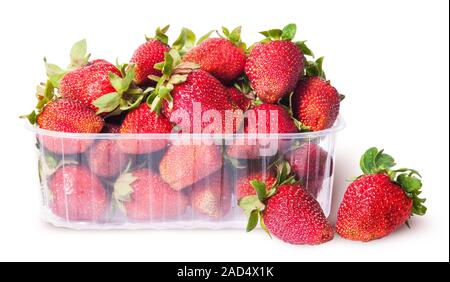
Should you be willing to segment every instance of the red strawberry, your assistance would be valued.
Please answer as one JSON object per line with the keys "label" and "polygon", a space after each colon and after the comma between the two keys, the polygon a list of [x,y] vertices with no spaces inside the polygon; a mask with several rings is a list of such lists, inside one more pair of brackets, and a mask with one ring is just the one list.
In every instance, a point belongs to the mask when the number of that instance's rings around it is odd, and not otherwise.
{"label": "red strawberry", "polygon": [[392,168],[395,164],[394,159],[376,148],[371,148],[365,153],[361,159],[361,165],[364,175],[360,177],[349,185],[343,199],[338,211],[336,230],[339,235],[347,239],[362,241],[369,241],[381,238],[388,235],[394,231],[407,221],[414,214],[423,216],[426,212],[426,208],[423,204],[425,200],[418,197],[421,192],[422,183],[418,171],[407,169],[393,170]]}
{"label": "red strawberry", "polygon": [[160,163],[160,172],[161,176],[173,189],[178,190],[188,187],[206,177],[219,170],[223,164],[223,160],[220,147],[213,145],[193,145],[173,144],[166,153]]}
{"label": "red strawberry", "polygon": [[107,196],[104,188],[100,180],[85,167],[78,165],[61,166],[51,177],[49,181],[49,187],[51,194],[50,208],[55,215],[70,221],[97,221],[102,219],[106,212],[108,204]]}
{"label": "red strawberry", "polygon": [[88,151],[87,156],[87,160],[90,168],[92,172],[101,177],[108,177],[106,178],[117,176],[127,165],[129,161],[127,157],[118,147],[116,143],[112,140],[104,139],[105,140],[100,140],[91,147]]}
{"label": "red strawberry", "polygon": [[318,131],[332,127],[336,120],[339,113],[340,103],[342,98],[334,87],[327,81],[317,76],[312,77],[305,77],[300,81],[292,98],[292,107],[295,117],[301,122],[303,126],[309,127],[310,131]]}
{"label": "red strawberry", "polygon": [[173,49],[166,55],[166,60],[162,63],[156,66],[165,71],[159,81],[154,93],[149,97],[148,101],[155,112],[159,112],[162,104],[164,114],[185,133],[231,133],[236,131],[242,119],[242,114],[235,116],[233,105],[229,101],[228,93],[225,88],[217,79],[207,72],[200,69],[198,69],[198,65],[188,62],[181,62],[181,56],[177,50]]}
{"label": "red strawberry", "polygon": [[230,103],[235,107],[233,108],[239,109],[245,112],[246,111],[251,108],[252,100],[248,98],[239,90],[235,87],[233,86],[231,87],[227,87],[226,90],[227,91]]}
{"label": "red strawberry", "polygon": [[267,189],[266,185],[262,182],[254,181],[251,182],[256,191],[256,195],[246,196],[239,201],[239,205],[244,209],[249,216],[249,222],[247,227],[247,231],[251,231],[257,224],[261,216],[261,226],[269,233],[288,243],[295,244],[322,244],[334,238],[333,230],[320,207],[319,203],[301,186],[295,183],[296,180],[292,177],[283,180],[290,175],[290,168],[286,163],[279,171],[276,183],[273,188]]}
{"label": "red strawberry", "polygon": [[230,176],[222,171],[219,171],[192,185],[191,202],[193,210],[201,214],[207,215],[212,218],[217,218],[225,216],[230,211],[231,203],[231,185]]}
{"label": "red strawberry", "polygon": [[[189,74],[186,81],[180,84],[175,85],[171,93],[173,98],[173,105],[172,109],[166,101],[164,104],[164,114],[174,123],[182,127],[184,132],[188,132],[199,133],[203,132],[208,133],[226,133],[235,132],[237,126],[235,121],[230,124],[226,124],[227,110],[232,116],[234,109],[229,101],[227,91],[221,83],[210,74],[202,70],[195,70]],[[215,122],[205,117],[205,113],[210,110],[217,111],[220,115],[221,121]],[[191,123],[184,127],[183,120],[187,113],[187,122]],[[196,123],[196,118],[202,118],[202,123]],[[198,111],[194,108],[198,106]]]}
{"label": "red strawberry", "polygon": [[264,183],[267,189],[270,189],[275,184],[276,180],[272,172],[268,171],[260,172],[253,172],[247,175],[244,175],[239,178],[236,187],[236,198],[239,200],[246,196],[255,195],[257,194],[254,188],[251,183],[251,181],[256,181]]}
{"label": "red strawberry", "polygon": [[[168,120],[163,116],[158,114],[150,109],[146,103],[143,103],[137,108],[128,113],[123,122],[120,128],[120,134],[133,133],[170,133],[172,130],[172,126]],[[167,144],[167,140],[161,139],[145,140],[145,138],[141,140],[129,139],[125,139],[118,141],[119,147],[123,152],[131,154],[141,154],[154,152],[163,149]]]}
{"label": "red strawberry", "polygon": [[146,42],[139,46],[131,58],[130,62],[136,64],[136,71],[135,82],[140,85],[146,84],[150,82],[148,76],[161,76],[161,71],[154,68],[155,64],[159,63],[164,61],[164,53],[170,51],[170,48],[167,44],[167,36],[165,36],[165,32],[168,30],[169,26],[167,26],[162,29],[157,28],[156,37],[154,38],[148,38]]}
{"label": "red strawberry", "polygon": [[231,82],[244,72],[245,62],[246,62],[245,47],[242,48],[243,44],[240,39],[240,26],[230,33],[227,29],[223,29],[224,33],[227,38],[210,38],[206,39],[197,46],[188,52],[183,59],[185,62],[192,62],[200,65],[201,69],[208,72],[224,83],[227,84]]}
{"label": "red strawberry", "polygon": [[[98,133],[102,130],[104,122],[93,110],[76,101],[64,99],[60,99],[49,102],[42,111],[37,117],[37,122],[40,128],[53,131],[76,133]],[[39,135],[38,137],[47,149],[53,152],[58,153],[72,154],[84,152],[89,147],[93,140],[85,139],[58,138],[46,135]]]}
{"label": "red strawberry", "polygon": [[116,91],[112,84],[111,85],[109,74],[114,72],[117,76],[121,76],[120,70],[112,64],[104,60],[94,60],[86,65],[73,70],[64,75],[64,76],[59,83],[59,92],[61,97],[79,101],[96,111],[99,109],[91,103],[106,94],[112,93]]}
{"label": "red strawberry", "polygon": [[265,224],[270,233],[284,241],[293,244],[321,244],[333,239],[334,233],[332,228],[322,211],[318,202],[304,189],[299,185],[285,185],[278,187],[276,194],[269,199],[263,216]]}
{"label": "red strawberry", "polygon": [[[297,148],[288,152],[286,156],[294,172],[304,185],[307,190],[315,197],[316,197],[321,187],[325,177],[327,177],[325,174],[326,168],[333,165],[327,165],[328,153],[318,145],[313,143],[304,143]],[[328,175],[331,175],[331,170]]]}
{"label": "red strawberry", "polygon": [[[256,134],[277,133],[294,133],[299,131],[294,121],[287,110],[283,106],[272,104],[262,104],[251,109],[246,112],[247,119],[245,124],[244,133]],[[230,157],[240,159],[257,159],[261,157],[261,148],[265,148],[268,152],[272,151],[271,155],[275,155],[278,149],[279,142],[283,145],[283,140],[258,140],[248,138],[243,139],[238,139],[231,145],[227,147],[227,155]]]}
{"label": "red strawberry", "polygon": [[126,213],[127,217],[134,220],[152,220],[171,219],[182,215],[185,211],[188,204],[188,198],[184,193],[173,190],[161,178],[158,174],[147,169],[141,169],[125,173],[118,178],[114,186],[114,190],[113,197]]}
{"label": "red strawberry", "polygon": [[294,90],[299,79],[303,73],[304,65],[304,56],[301,48],[291,41],[295,35],[296,26],[292,24],[285,27],[283,31],[279,30],[272,30],[261,33],[269,38],[262,42],[254,45],[247,60],[245,67],[245,72],[250,82],[252,87],[260,99],[267,103],[275,103],[280,99],[287,95]]}

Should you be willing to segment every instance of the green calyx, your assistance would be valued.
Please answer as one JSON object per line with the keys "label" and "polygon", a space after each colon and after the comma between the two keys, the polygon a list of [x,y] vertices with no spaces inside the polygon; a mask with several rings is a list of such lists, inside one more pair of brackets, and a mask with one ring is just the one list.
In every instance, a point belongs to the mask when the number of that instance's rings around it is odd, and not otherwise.
{"label": "green calyx", "polygon": [[428,209],[423,205],[427,199],[419,198],[421,193],[422,183],[421,176],[418,171],[411,169],[404,168],[398,169],[392,169],[396,164],[392,156],[384,153],[384,150],[379,150],[374,147],[366,151],[361,158],[360,163],[361,169],[365,175],[384,173],[390,177],[391,181],[399,185],[404,191],[407,196],[413,200],[412,215],[424,215]]}
{"label": "green calyx", "polygon": [[37,86],[36,93],[36,97],[38,101],[34,110],[30,113],[29,114],[20,116],[20,118],[25,118],[33,125],[36,123],[37,117],[42,111],[46,104],[58,97],[57,96],[55,92],[55,88],[50,80],[49,79],[46,83],[42,83]]}
{"label": "green calyx", "polygon": [[186,53],[195,46],[196,37],[194,32],[191,30],[187,28],[183,27],[177,39],[173,42],[172,47],[174,49],[178,51],[180,55],[182,55]]}
{"label": "green calyx", "polygon": [[70,54],[71,63],[69,64],[68,69],[70,70],[87,65],[89,61],[90,55],[87,51],[87,42],[84,38],[74,44],[71,49]]}
{"label": "green calyx", "polygon": [[171,49],[170,51],[165,53],[163,62],[155,64],[154,68],[161,71],[162,75],[161,77],[153,76],[149,76],[149,79],[158,82],[153,92],[148,96],[146,101],[151,110],[159,114],[161,109],[161,105],[164,100],[168,102],[170,109],[173,105],[173,99],[171,95],[171,92],[175,85],[185,82],[189,74],[194,70],[201,67],[197,64],[189,62],[183,62],[180,53],[177,49]]}
{"label": "green calyx", "polygon": [[244,75],[236,79],[236,81],[233,85],[236,89],[244,95],[247,99],[251,100],[251,105],[255,105],[259,102],[263,103],[262,102],[261,100],[257,101],[257,97],[250,84],[249,79]]}
{"label": "green calyx", "polygon": [[21,118],[27,118],[31,124],[35,124],[37,117],[45,106],[46,104],[58,97],[56,89],[59,88],[60,81],[64,76],[68,72],[74,69],[87,65],[89,61],[90,56],[87,52],[87,43],[85,39],[83,39],[75,43],[72,47],[70,53],[70,63],[66,69],[64,69],[54,64],[48,63],[46,58],[44,56],[44,62],[46,71],[47,79],[46,83],[42,83],[37,86],[37,92],[36,96],[38,100],[37,104],[34,110],[29,114],[21,116]]}
{"label": "green calyx", "polygon": [[156,36],[152,37],[145,36],[146,41],[155,39],[165,44],[168,44],[169,39],[167,35],[166,34],[170,26],[171,25],[167,25],[162,28],[158,27],[155,32],[155,35]]}
{"label": "green calyx", "polygon": [[112,194],[113,202],[123,213],[127,213],[122,203],[131,201],[131,196],[134,191],[132,187],[133,183],[138,179],[130,172],[131,162],[130,162],[124,172],[120,175],[116,181],[113,186],[114,189]]}
{"label": "green calyx", "polygon": [[222,27],[222,31],[223,35],[218,32],[218,35],[223,38],[225,38],[232,42],[235,46],[244,50],[248,49],[247,48],[247,45],[242,41],[241,34],[242,27],[240,26],[237,27],[230,31],[228,28],[224,27]]}
{"label": "green calyx", "polygon": [[87,51],[87,40],[83,39],[73,44],[70,53],[70,64],[64,69],[54,64],[48,63],[46,58],[44,58],[44,61],[48,78],[57,89],[59,87],[59,83],[63,76],[68,72],[77,68],[85,66],[89,63],[90,55]]}
{"label": "green calyx", "polygon": [[134,84],[135,72],[135,65],[131,64],[124,64],[122,65],[118,64],[117,66],[121,73],[121,76],[111,72],[109,73],[109,77],[111,84],[116,91],[103,95],[91,103],[98,108],[96,114],[107,113],[111,115],[117,115],[124,111],[131,110],[139,106],[147,94],[154,90],[152,87],[147,88],[143,90]]}
{"label": "green calyx", "polygon": [[202,43],[203,41],[207,39],[215,32],[220,38],[224,38],[228,40],[234,44],[236,46],[246,51],[247,45],[242,41],[241,36],[241,30],[242,28],[243,27],[239,26],[237,27],[230,31],[231,30],[226,27],[222,27],[221,29],[222,33],[221,33],[217,30],[212,30],[207,33],[199,38],[196,44],[198,45]]}
{"label": "green calyx", "polygon": [[323,63],[324,57],[319,57],[317,60],[313,61],[306,61],[305,66],[305,71],[304,75],[310,77],[316,76],[320,77],[325,80],[326,80],[326,75],[324,71],[323,70]]}
{"label": "green calyx", "polygon": [[238,204],[244,211],[244,212],[249,218],[246,229],[247,233],[251,231],[257,226],[258,222],[264,231],[270,236],[270,233],[264,223],[263,216],[264,211],[266,207],[267,200],[271,197],[277,193],[278,186],[286,185],[290,185],[298,183],[298,182],[293,175],[291,167],[288,162],[282,162],[277,167],[277,176],[276,181],[268,190],[265,183],[259,181],[253,180],[249,182],[255,190],[257,195],[252,195],[246,196],[239,200]]}
{"label": "green calyx", "polygon": [[266,39],[262,41],[280,40],[284,40],[291,41],[294,39],[296,34],[297,28],[296,24],[291,23],[291,24],[286,25],[283,29],[272,29],[265,31],[259,33],[266,37]]}

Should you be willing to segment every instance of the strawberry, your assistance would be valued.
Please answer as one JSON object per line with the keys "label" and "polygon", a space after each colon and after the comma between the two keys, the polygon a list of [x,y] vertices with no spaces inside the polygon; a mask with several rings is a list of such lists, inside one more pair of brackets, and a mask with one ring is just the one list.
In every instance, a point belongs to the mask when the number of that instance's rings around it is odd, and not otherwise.
{"label": "strawberry", "polygon": [[126,172],[118,178],[114,185],[113,197],[116,203],[126,214],[129,219],[138,220],[152,220],[171,219],[182,215],[185,211],[188,204],[188,198],[184,193],[173,190],[168,184],[164,182],[158,174],[147,169],[139,169],[130,172]]}
{"label": "strawberry", "polygon": [[[73,45],[70,55],[71,59],[71,63],[67,69],[63,69],[53,64],[49,64],[44,58],[47,72],[48,80],[45,84],[46,88],[52,87],[58,90],[58,96],[64,98],[78,101],[91,108],[97,112],[97,114],[114,112],[116,114],[137,107],[144,97],[151,89],[143,90],[137,87],[132,83],[135,77],[135,65],[126,65],[128,64],[116,66],[104,60],[100,59],[89,61],[90,54],[87,54],[87,45],[86,40],[81,40]],[[38,110],[52,99],[44,95],[38,97],[40,100],[37,106]]]}
{"label": "strawberry", "polygon": [[225,216],[230,211],[231,203],[231,185],[230,176],[222,171],[219,171],[194,184],[193,183],[191,195],[191,204],[194,211],[212,218],[219,218]]}
{"label": "strawberry", "polygon": [[417,171],[409,169],[400,169],[394,170],[395,162],[391,156],[376,148],[369,148],[361,158],[361,168],[364,174],[351,183],[345,192],[343,200],[339,208],[338,213],[336,228],[337,233],[344,238],[352,240],[364,241],[365,242],[381,238],[388,235],[407,222],[412,215],[424,215],[426,212],[426,208],[423,204],[426,200],[419,198],[421,191],[422,184],[420,175]]}
{"label": "strawberry", "polygon": [[[99,116],[95,115],[95,112],[78,101],[63,99],[58,99],[52,101],[45,105],[41,112],[37,116],[36,121],[40,128],[53,131],[76,133],[98,133],[102,130],[104,122]],[[47,149],[53,152],[58,153],[72,154],[85,152],[84,151],[89,147],[93,140],[85,139],[58,138],[46,135],[37,136]]]}
{"label": "strawberry", "polygon": [[312,131],[318,131],[332,127],[337,118],[339,112],[341,97],[335,88],[328,82],[319,77],[304,77],[299,83],[293,97],[293,111],[295,116],[301,123]]}
{"label": "strawberry", "polygon": [[271,171],[260,171],[256,172],[252,172],[248,174],[239,177],[236,186],[236,198],[239,200],[247,196],[256,195],[256,192],[254,188],[251,183],[252,181],[256,181],[264,183],[267,189],[269,189],[276,183],[276,179]]}
{"label": "strawberry", "polygon": [[291,98],[291,105],[294,116],[302,125],[302,127],[309,131],[317,131],[326,129],[333,126],[338,116],[340,107],[340,103],[346,96],[339,94],[337,90],[326,79],[325,73],[322,69],[323,57],[322,57],[313,62],[308,61],[305,70],[306,76],[302,79],[299,82],[296,89]]}
{"label": "strawberry", "polygon": [[282,30],[277,29],[261,32],[267,38],[261,42],[255,44],[251,50],[246,62],[245,68],[245,72],[257,96],[266,103],[275,103],[293,91],[299,79],[303,73],[304,65],[304,54],[302,51],[303,42],[295,43],[291,41],[295,36],[296,30],[295,24],[289,24]]}
{"label": "strawberry", "polygon": [[154,68],[155,64],[159,63],[164,61],[164,53],[170,51],[170,47],[167,45],[168,39],[165,34],[170,26],[165,26],[167,27],[157,29],[155,38],[147,38],[146,37],[147,41],[138,47],[131,58],[130,62],[136,65],[136,71],[135,82],[139,85],[144,85],[149,83],[150,81],[148,77],[151,76],[161,76],[161,71]]}
{"label": "strawberry", "polygon": [[[262,104],[247,111],[245,116],[247,117],[244,129],[244,133],[257,134],[280,133],[294,133],[299,131],[294,121],[287,110],[283,106],[272,104]],[[261,148],[267,148],[267,150],[271,151],[274,156],[278,148],[279,142],[283,145],[283,140],[261,140],[263,139],[257,140],[247,138],[244,140],[237,139],[234,144],[227,147],[227,155],[232,158],[241,159],[257,159],[261,157]],[[272,145],[276,146],[275,150],[271,150],[273,146]]]}
{"label": "strawberry", "polygon": [[[208,73],[202,70],[195,70],[189,74],[185,82],[175,85],[171,93],[173,98],[173,107],[167,102],[164,103],[164,114],[169,118],[171,122],[182,127],[184,132],[188,132],[199,133],[203,132],[208,133],[228,133],[236,131],[236,123],[232,123],[230,129],[226,122],[227,116],[227,111],[233,113],[234,108],[228,99],[228,95],[226,90],[220,82]],[[220,115],[221,121],[217,122],[213,121],[205,117],[205,113],[211,110],[216,110]],[[185,126],[183,123],[183,116],[187,114],[189,124]],[[203,121],[199,124],[194,124],[197,115]],[[198,110],[194,107],[198,105]]]}
{"label": "strawberry", "polygon": [[[143,103],[137,108],[129,112],[125,118],[119,130],[121,134],[132,133],[170,133],[172,130],[172,126],[168,120],[163,116],[151,111],[147,104]],[[123,152],[131,154],[140,154],[149,153],[161,150],[167,145],[167,140],[161,139],[147,140],[125,139],[118,141],[118,145]]]}
{"label": "strawberry", "polygon": [[227,87],[226,90],[228,94],[228,98],[230,102],[234,107],[235,109],[239,109],[245,112],[246,111],[250,108],[252,104],[252,100],[250,99],[243,93],[240,90],[233,86],[229,87]]}
{"label": "strawberry", "polygon": [[118,175],[126,166],[129,161],[128,157],[118,148],[117,144],[113,140],[103,139],[94,144],[87,152],[87,161],[90,168],[92,172],[98,176],[103,177],[110,178]]}
{"label": "strawberry", "polygon": [[113,73],[121,77],[121,74],[118,68],[112,64],[104,60],[94,60],[86,65],[68,72],[61,80],[59,84],[59,92],[62,98],[77,100],[96,111],[99,109],[96,106],[92,104],[95,100],[106,94],[116,92],[110,81],[109,74]]}
{"label": "strawberry", "polygon": [[[316,198],[324,180],[327,175],[325,175],[326,169],[330,165],[327,165],[328,153],[318,145],[313,143],[302,143],[300,146],[289,151],[286,156],[294,172],[304,185],[308,191]],[[331,171],[327,174],[331,175]]]}
{"label": "strawberry", "polygon": [[107,195],[101,181],[85,167],[78,165],[66,165],[59,168],[51,177],[48,184],[51,196],[50,203],[50,208],[55,215],[70,221],[97,221],[102,219],[105,215],[108,205]]}
{"label": "strawberry", "polygon": [[231,32],[227,29],[223,27],[224,38],[202,38],[203,40],[200,44],[191,50],[184,56],[183,61],[197,63],[201,69],[210,73],[223,83],[228,84],[234,80],[244,72],[245,62],[246,62],[245,47],[241,40],[240,35],[241,28],[239,26]]}
{"label": "strawberry", "polygon": [[209,73],[198,68],[198,66],[192,63],[186,62],[181,63],[181,58],[178,50],[172,49],[166,56],[164,63],[157,65],[157,68],[165,70],[159,80],[155,90],[147,100],[153,111],[159,112],[162,104],[164,114],[173,123],[184,132],[191,133],[231,133],[236,131],[242,119],[242,115],[235,116],[233,105],[229,101],[228,95],[224,86],[215,78]]}
{"label": "strawberry", "polygon": [[188,187],[222,168],[223,160],[220,148],[214,145],[195,145],[173,144],[166,153],[160,163],[160,173],[162,178],[175,190],[180,190]]}
{"label": "strawberry", "polygon": [[278,169],[277,182],[269,190],[264,183],[256,181],[251,182],[256,191],[256,195],[246,196],[239,201],[239,204],[249,216],[249,222],[247,226],[247,231],[250,231],[256,227],[259,219],[262,227],[265,231],[288,243],[295,244],[322,244],[334,238],[333,230],[320,207],[319,203],[300,185],[296,183],[295,177],[289,177],[290,173],[290,166],[286,163]]}

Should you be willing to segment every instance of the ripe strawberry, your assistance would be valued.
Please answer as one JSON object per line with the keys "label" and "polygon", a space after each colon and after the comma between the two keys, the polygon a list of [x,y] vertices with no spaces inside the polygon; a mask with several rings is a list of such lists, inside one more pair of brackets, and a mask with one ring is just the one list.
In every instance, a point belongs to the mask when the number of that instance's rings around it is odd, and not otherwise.
{"label": "ripe strawberry", "polygon": [[[95,115],[94,111],[77,101],[64,99],[59,99],[50,102],[44,107],[37,117],[37,123],[40,128],[53,131],[76,133],[98,133],[102,130],[104,122],[99,116]],[[89,147],[93,140],[85,139],[58,138],[46,135],[38,136],[38,137],[45,147],[52,152],[69,154],[82,153]]]}
{"label": "ripe strawberry", "polygon": [[51,177],[49,181],[49,186],[51,198],[50,201],[50,207],[53,213],[58,216],[69,221],[97,221],[102,219],[106,212],[108,204],[107,196],[104,188],[100,180],[85,167],[78,165],[67,165],[59,168]]}
{"label": "ripe strawberry", "polygon": [[164,53],[170,51],[170,47],[167,45],[168,39],[165,34],[169,27],[168,25],[162,29],[159,28],[157,29],[155,38],[147,38],[147,41],[138,47],[131,58],[130,62],[136,65],[136,71],[135,82],[140,85],[144,85],[150,82],[149,76],[161,76],[161,71],[154,68],[155,64],[159,63],[164,61]]}
{"label": "ripe strawberry", "polygon": [[173,49],[167,54],[165,61],[155,67],[164,70],[162,77],[159,80],[155,90],[148,98],[147,102],[155,112],[159,112],[162,104],[164,115],[181,130],[186,133],[231,133],[236,131],[242,119],[242,113],[236,117],[234,114],[234,107],[229,101],[228,95],[224,86],[208,72],[198,69],[198,65],[188,62],[181,62],[181,56],[177,50]]}
{"label": "ripe strawberry", "polygon": [[277,193],[268,200],[266,208],[264,212],[264,222],[268,230],[274,235],[284,241],[293,244],[321,244],[333,239],[334,235],[333,229],[327,220],[318,202],[300,185],[284,185],[277,188]]}
{"label": "ripe strawberry", "polygon": [[225,171],[219,171],[194,184],[193,183],[191,195],[191,204],[194,211],[212,218],[219,218],[227,215],[230,210],[231,204],[231,185],[230,176]]}
{"label": "ripe strawberry", "polygon": [[250,108],[252,104],[252,100],[245,96],[240,90],[233,86],[229,87],[227,87],[226,90],[228,94],[228,98],[230,102],[234,107],[235,109],[239,109],[245,112],[246,111]]}
{"label": "ripe strawberry", "polygon": [[184,189],[217,171],[223,166],[223,160],[220,148],[214,145],[195,145],[173,144],[166,153],[160,163],[160,172],[161,176],[173,189],[178,190]]}
{"label": "ripe strawberry", "polygon": [[346,239],[362,241],[369,241],[381,238],[390,234],[407,221],[414,214],[423,216],[426,212],[426,208],[423,204],[425,200],[418,197],[421,192],[422,183],[418,171],[407,169],[392,170],[395,163],[393,158],[376,148],[372,148],[365,152],[361,160],[361,169],[365,173],[349,185],[343,199],[338,211],[336,230],[339,235]]}
{"label": "ripe strawberry", "polygon": [[[172,130],[172,126],[168,120],[163,116],[152,111],[146,103],[143,103],[137,108],[128,113],[123,122],[120,128],[120,134],[133,133],[170,133]],[[124,139],[118,141],[118,145],[123,152],[131,154],[141,154],[154,152],[163,149],[167,144],[167,140],[161,139],[148,140],[140,139],[139,140],[133,139]]]}
{"label": "ripe strawberry", "polygon": [[245,62],[246,62],[245,47],[240,38],[240,26],[230,33],[227,28],[222,28],[226,38],[208,38],[201,42],[199,45],[188,52],[183,59],[184,61],[199,64],[201,69],[208,72],[224,83],[227,84],[231,82],[244,72]]}
{"label": "ripe strawberry", "polygon": [[181,215],[185,212],[189,199],[184,193],[176,191],[170,188],[168,184],[164,182],[158,174],[148,169],[139,169],[134,171],[124,173],[119,177],[114,185],[114,191],[113,196],[119,206],[126,214],[129,219],[138,220],[152,220],[171,219]]}
{"label": "ripe strawberry", "polygon": [[[227,110],[232,116],[234,109],[233,105],[229,102],[227,91],[221,83],[210,74],[202,70],[193,70],[187,77],[186,81],[180,84],[175,85],[171,93],[173,98],[173,107],[167,102],[164,103],[164,114],[169,118],[172,123],[176,124],[182,128],[184,132],[203,133],[231,133],[236,131],[237,123],[236,121],[227,124]],[[217,121],[205,117],[205,113],[212,110],[218,112],[221,120]],[[201,118],[201,123],[195,121]],[[186,122],[190,124],[183,124]]]}
{"label": "ripe strawberry", "polygon": [[108,74],[113,73],[118,76],[122,75],[119,69],[112,64],[104,60],[94,60],[86,65],[70,71],[62,77],[59,83],[59,92],[62,97],[68,99],[79,101],[97,112],[98,108],[92,102],[105,95],[116,91],[112,85]]}
{"label": "ripe strawberry", "polygon": [[276,179],[271,171],[258,171],[256,172],[252,172],[249,174],[241,176],[238,180],[236,186],[236,198],[239,200],[247,196],[256,195],[256,192],[254,188],[251,183],[253,181],[263,182],[268,190],[276,183]]}
{"label": "ripe strawberry", "polygon": [[295,183],[297,181],[292,177],[288,177],[290,173],[290,168],[287,163],[280,167],[276,183],[273,188],[268,189],[264,183],[256,181],[251,181],[256,191],[256,195],[243,197],[238,204],[244,209],[249,216],[249,222],[246,231],[250,231],[256,227],[259,218],[261,217],[261,225],[264,230],[271,234],[288,243],[295,244],[319,244],[324,243],[332,239],[334,235],[332,227],[328,222],[318,202],[300,185]]}
{"label": "ripe strawberry", "polygon": [[[318,145],[313,143],[305,143],[288,152],[286,157],[288,160],[294,172],[304,185],[303,186],[315,197],[317,197],[323,182],[326,176],[325,174],[327,166],[328,153]],[[332,174],[331,170],[328,174]]]}
{"label": "ripe strawberry", "polygon": [[118,148],[117,144],[113,140],[103,139],[94,144],[87,152],[87,161],[90,168],[92,172],[98,176],[108,178],[116,176],[126,167],[129,161],[128,157]]}
{"label": "ripe strawberry", "polygon": [[[246,116],[247,118],[245,122],[244,133],[256,134],[279,133],[294,133],[299,131],[294,121],[287,110],[283,106],[272,104],[262,104],[246,111]],[[246,138],[245,140],[237,139],[234,144],[227,147],[227,155],[232,158],[241,159],[257,159],[261,157],[261,148],[267,148],[272,151],[271,155],[275,155],[278,149],[279,145],[283,146],[283,140],[267,140]]]}
{"label": "ripe strawberry", "polygon": [[342,97],[332,85],[327,81],[317,76],[312,77],[304,77],[299,83],[292,98],[292,108],[295,116],[304,126],[309,128],[312,131],[318,131],[332,127],[336,120],[339,113],[340,103]]}
{"label": "ripe strawberry", "polygon": [[245,67],[245,72],[254,90],[259,98],[266,103],[275,103],[280,99],[287,95],[294,90],[299,79],[303,73],[304,63],[304,55],[300,47],[295,43],[291,41],[295,37],[296,27],[293,23],[280,30],[275,29],[261,33],[268,38],[263,41],[254,45],[247,60]]}

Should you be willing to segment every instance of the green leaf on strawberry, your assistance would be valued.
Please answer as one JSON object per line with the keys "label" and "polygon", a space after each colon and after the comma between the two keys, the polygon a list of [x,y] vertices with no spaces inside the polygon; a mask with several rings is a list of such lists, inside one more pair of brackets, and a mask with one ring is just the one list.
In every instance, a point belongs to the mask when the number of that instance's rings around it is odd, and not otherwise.
{"label": "green leaf on strawberry", "polygon": [[297,29],[296,24],[289,24],[285,26],[282,31],[281,38],[283,40],[289,40],[289,41],[293,40],[296,34]]}
{"label": "green leaf on strawberry", "polygon": [[325,80],[326,80],[326,75],[324,71],[323,70],[323,63],[324,57],[321,57],[314,61],[306,61],[305,66],[305,76],[307,76],[311,77],[316,76],[320,77]]}
{"label": "green leaf on strawberry", "polygon": [[162,28],[158,27],[156,30],[155,35],[154,37],[149,37],[145,36],[145,37],[147,41],[153,39],[159,40],[161,42],[165,44],[168,44],[169,39],[167,35],[166,34],[170,26],[171,25],[166,25],[166,26]]}
{"label": "green leaf on strawberry", "polygon": [[183,27],[179,36],[172,45],[172,48],[177,50],[182,54],[184,54],[192,48],[194,47],[196,39],[195,33],[191,30],[187,28]]}
{"label": "green leaf on strawberry", "polygon": [[[205,40],[210,37],[212,33],[216,31],[217,30],[212,30],[210,31],[204,35],[199,38],[196,44],[198,45],[202,43]],[[225,35],[225,32],[224,33]],[[229,35],[229,32],[228,33]]]}
{"label": "green leaf on strawberry", "polygon": [[106,113],[114,111],[120,104],[121,96],[118,92],[111,92],[113,93],[106,94],[93,101],[93,105],[95,105],[98,109],[96,113],[97,115],[102,113]]}
{"label": "green leaf on strawberry", "polygon": [[89,61],[90,55],[91,54],[87,54],[87,43],[85,39],[82,39],[74,44],[71,49],[70,54],[71,63],[70,63],[68,69],[72,69],[87,65]]}
{"label": "green leaf on strawberry", "polygon": [[291,167],[288,162],[280,162],[277,167],[277,176],[276,181],[268,190],[265,183],[259,181],[253,180],[249,182],[255,190],[256,195],[249,195],[244,197],[239,200],[238,205],[242,208],[244,212],[249,218],[247,226],[247,232],[248,232],[254,229],[258,223],[258,219],[263,230],[264,230],[270,235],[264,223],[263,217],[263,213],[266,207],[265,203],[270,197],[274,196],[277,192],[277,188],[284,185],[294,184],[298,182],[292,172]]}
{"label": "green leaf on strawberry", "polygon": [[394,158],[383,151],[385,150],[379,150],[375,147],[372,147],[365,152],[361,158],[360,163],[361,169],[365,175],[377,174],[382,173],[388,175],[392,182],[396,183],[404,190],[405,194],[413,200],[413,207],[412,214],[422,215],[426,213],[426,208],[423,204],[426,200],[418,197],[421,193],[422,183],[420,172],[412,169],[403,168],[395,170],[393,168],[396,164]]}
{"label": "green leaf on strawberry", "polygon": [[304,55],[309,56],[314,58],[314,54],[312,50],[306,45],[306,41],[299,41],[295,43],[300,49]]}

